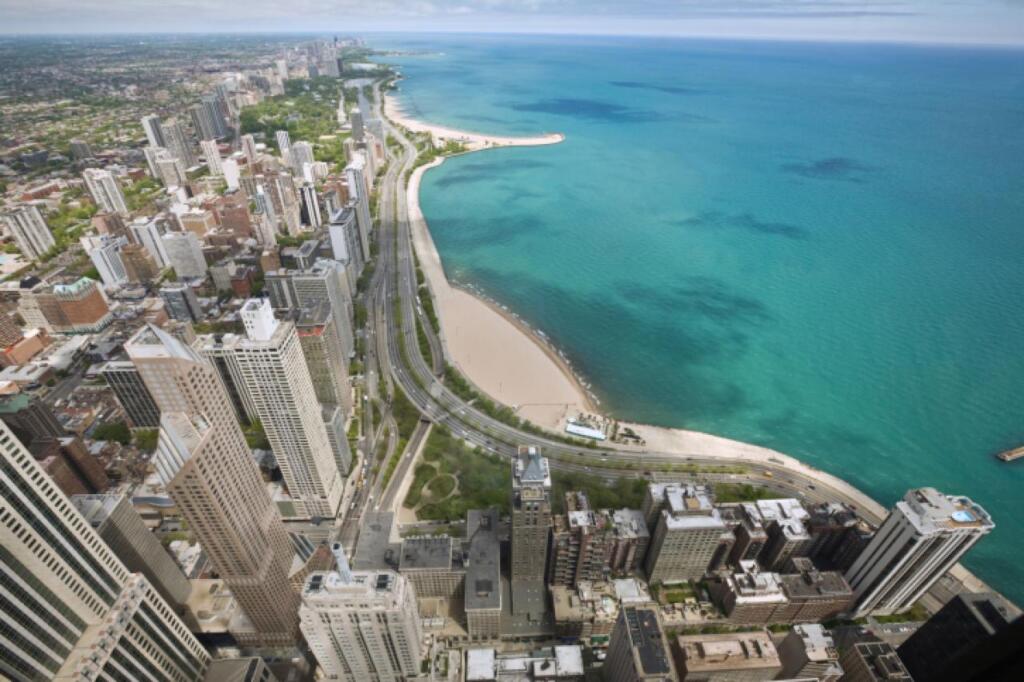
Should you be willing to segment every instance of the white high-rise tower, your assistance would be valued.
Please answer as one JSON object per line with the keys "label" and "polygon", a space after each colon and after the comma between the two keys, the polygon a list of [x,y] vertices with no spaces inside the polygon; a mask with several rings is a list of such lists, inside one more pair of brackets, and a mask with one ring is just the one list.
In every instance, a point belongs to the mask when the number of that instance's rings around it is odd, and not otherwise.
{"label": "white high-rise tower", "polygon": [[885,615],[899,612],[911,606],[979,540],[995,527],[987,511],[966,497],[945,495],[932,488],[910,490],[890,513],[876,534],[845,575],[854,592],[856,601],[855,616],[873,613]]}
{"label": "white high-rise tower", "polygon": [[335,543],[334,552],[338,566],[336,571],[312,573],[304,585],[300,613],[300,628],[327,679],[348,682],[398,682],[415,676],[419,673],[422,656],[422,634],[413,585],[403,576],[390,570],[372,571],[351,571],[340,544]]}

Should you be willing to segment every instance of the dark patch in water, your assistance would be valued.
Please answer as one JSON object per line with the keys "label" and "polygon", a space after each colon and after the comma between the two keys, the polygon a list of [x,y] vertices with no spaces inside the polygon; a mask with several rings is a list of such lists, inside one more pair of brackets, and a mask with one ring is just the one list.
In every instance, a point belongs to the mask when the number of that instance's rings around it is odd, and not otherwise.
{"label": "dark patch in water", "polygon": [[770,321],[771,317],[763,303],[758,300],[732,291],[720,281],[705,277],[690,277],[685,279],[683,285],[669,288],[654,288],[634,283],[624,283],[617,288],[621,296],[632,302],[640,301],[656,309],[659,314],[694,317],[718,323],[735,323],[760,324]]}
{"label": "dark patch in water", "polygon": [[863,182],[866,174],[876,169],[848,157],[830,157],[807,163],[788,163],[781,166],[782,171],[811,179],[840,180],[852,182]]}
{"label": "dark patch in water", "polygon": [[761,220],[752,214],[748,213],[730,215],[719,212],[710,211],[701,213],[693,217],[677,221],[678,225],[685,227],[712,228],[728,228],[744,230],[752,233],[776,236],[799,240],[808,239],[809,231],[805,228],[795,224],[783,222]]}
{"label": "dark patch in water", "polygon": [[680,86],[670,86],[634,81],[610,81],[609,83],[616,87],[631,89],[641,89],[677,95],[693,95],[705,92],[699,89]]}
{"label": "dark patch in water", "polygon": [[666,119],[663,115],[653,111],[643,110],[635,110],[618,104],[589,99],[567,98],[551,98],[525,103],[515,103],[508,105],[514,110],[524,112],[533,112],[575,117],[599,121],[623,123],[652,122]]}
{"label": "dark patch in water", "polygon": [[550,166],[550,163],[524,158],[522,159],[513,159],[496,163],[479,161],[459,164],[456,170],[445,174],[432,181],[436,187],[446,188],[455,185],[490,180],[499,175],[516,173],[522,171],[532,171]]}
{"label": "dark patch in water", "polygon": [[431,230],[437,240],[444,243],[445,247],[461,252],[468,252],[476,249],[493,247],[497,244],[506,243],[524,236],[546,229],[548,224],[531,214],[503,214],[500,220],[477,220],[462,218],[430,217]]}

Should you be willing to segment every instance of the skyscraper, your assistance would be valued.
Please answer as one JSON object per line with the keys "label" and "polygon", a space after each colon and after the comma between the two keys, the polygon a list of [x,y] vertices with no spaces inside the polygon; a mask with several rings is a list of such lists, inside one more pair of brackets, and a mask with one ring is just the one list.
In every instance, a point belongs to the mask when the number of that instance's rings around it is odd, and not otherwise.
{"label": "skyscraper", "polygon": [[99,236],[87,236],[80,239],[82,245],[100,276],[105,286],[110,287],[116,287],[128,282],[128,275],[120,253],[121,249],[129,243],[125,237],[113,237],[105,235]]}
{"label": "skyscraper", "polygon": [[168,314],[172,319],[185,322],[199,322],[203,317],[203,311],[195,294],[190,286],[180,283],[172,283],[160,288],[159,292]]}
{"label": "skyscraper", "polygon": [[979,540],[994,528],[994,524],[986,511],[967,497],[944,495],[932,488],[910,490],[895,506],[871,541],[844,576],[854,591],[856,601],[855,612],[859,616],[869,613],[892,614],[909,608]]}
{"label": "skyscraper", "polygon": [[129,211],[123,192],[119,183],[110,171],[90,168],[83,171],[83,178],[90,194],[96,203],[102,210],[123,215],[128,215]]}
{"label": "skyscraper", "polygon": [[55,246],[55,239],[37,207],[32,205],[27,205],[12,209],[1,214],[8,231],[14,238],[19,249],[25,258],[29,260],[37,260]]}
{"label": "skyscraper", "polygon": [[158,270],[161,270],[169,265],[169,261],[161,239],[163,231],[159,219],[151,219],[139,217],[129,226],[136,242],[142,245],[149,253],[153,259]]}
{"label": "skyscraper", "polygon": [[139,679],[201,681],[209,662],[209,655],[155,589],[141,575],[130,573],[5,425],[0,425],[0,593],[0,675],[17,680],[50,680]]}
{"label": "skyscraper", "polygon": [[281,270],[266,273],[266,283],[273,306],[279,310],[298,310],[314,307],[320,300],[329,303],[345,356],[349,357],[354,349],[352,292],[346,268],[338,262],[328,259],[318,259],[311,269],[303,271]]}
{"label": "skyscraper", "polygon": [[110,386],[129,419],[131,426],[138,428],[159,428],[160,412],[134,364],[129,361],[121,360],[119,361],[110,361],[101,366],[99,372]]}
{"label": "skyscraper", "polygon": [[169,232],[161,236],[162,245],[170,266],[174,268],[176,275],[180,278],[192,279],[206,277],[208,268],[199,239],[193,232]]}
{"label": "skyscraper", "polygon": [[333,259],[345,265],[346,269],[350,272],[353,279],[357,279],[362,273],[365,265],[355,207],[351,204],[331,213],[328,229]]}
{"label": "skyscraper", "polygon": [[258,154],[254,137],[250,134],[241,135],[241,147],[249,165],[255,164],[258,158]]}
{"label": "skyscraper", "polygon": [[372,225],[372,220],[370,212],[369,185],[365,173],[365,160],[361,155],[357,155],[345,169],[346,177],[352,204],[356,212],[356,220],[359,230],[361,253],[364,263],[370,259],[369,242]]}
{"label": "skyscraper", "polygon": [[292,645],[296,636],[298,597],[289,585],[288,574],[294,552],[277,510],[268,493],[235,416],[232,404],[215,368],[190,347],[151,324],[138,332],[124,345],[162,413],[159,443],[153,462],[160,477],[220,575],[250,621],[254,629],[232,633],[242,642],[269,645]]}
{"label": "skyscraper", "polygon": [[108,494],[71,496],[71,501],[89,524],[130,571],[142,573],[150,583],[172,607],[180,613],[189,597],[191,590],[191,585],[181,569],[134,509],[128,496]]}
{"label": "skyscraper", "polygon": [[548,541],[551,527],[551,513],[550,492],[552,483],[547,459],[541,456],[538,447],[519,447],[518,454],[512,461],[511,520],[511,562],[512,608],[514,613],[536,615],[545,611],[546,603],[545,573],[547,566]]}
{"label": "skyscraper", "polygon": [[275,138],[280,152],[283,157],[289,153],[291,149],[291,144],[289,132],[286,130],[280,130],[275,132]]}
{"label": "skyscraper", "polygon": [[1019,610],[1000,596],[993,593],[965,593],[957,595],[938,611],[899,647],[898,654],[913,677],[918,680],[940,679],[942,675],[956,659],[976,645],[1004,630],[1022,614]]}
{"label": "skyscraper", "polygon": [[161,122],[157,115],[151,114],[142,118],[141,122],[145,132],[150,147],[166,147],[167,143],[163,133]]}
{"label": "skyscraper", "polygon": [[312,379],[316,396],[320,403],[342,406],[347,414],[352,408],[351,392],[348,382],[348,357],[333,319],[333,312],[328,301],[323,300],[297,311],[295,322],[304,357]]}
{"label": "skyscraper", "polygon": [[148,285],[154,281],[158,273],[156,265],[146,248],[140,244],[128,244],[120,249],[121,260],[123,264],[128,281]]}
{"label": "skyscraper", "polygon": [[332,548],[336,558],[336,571],[311,573],[303,588],[300,615],[302,632],[327,679],[348,682],[398,682],[418,676],[423,653],[422,634],[413,585],[403,576],[390,570],[352,571],[340,543],[335,543]]}
{"label": "skyscraper", "polygon": [[291,159],[291,164],[296,173],[301,176],[305,164],[314,164],[313,146],[308,142],[304,141],[298,141],[293,144],[290,149]]}
{"label": "skyscraper", "polygon": [[229,334],[217,339],[208,335],[197,339],[195,347],[208,358],[222,357],[252,417],[260,420],[277,461],[298,516],[334,518],[338,510],[344,486],[322,417],[321,410],[293,322],[275,320],[268,299],[249,299],[242,307],[241,314],[247,337]]}
{"label": "skyscraper", "polygon": [[838,661],[839,656],[831,633],[819,624],[804,624],[795,626],[777,647],[782,664],[780,679],[799,678],[815,678],[823,682],[838,682],[844,671]]}
{"label": "skyscraper", "polygon": [[222,166],[218,143],[214,140],[203,140],[200,144],[202,149],[203,155],[211,175],[216,176],[220,176],[225,175]]}
{"label": "skyscraper", "polygon": [[173,156],[180,160],[185,168],[190,168],[196,165],[197,161],[195,153],[193,149],[193,141],[186,131],[183,125],[175,119],[170,119],[163,127],[167,149]]}
{"label": "skyscraper", "polygon": [[314,229],[319,229],[323,221],[316,189],[312,183],[305,182],[300,189],[302,204],[302,211],[304,222]]}

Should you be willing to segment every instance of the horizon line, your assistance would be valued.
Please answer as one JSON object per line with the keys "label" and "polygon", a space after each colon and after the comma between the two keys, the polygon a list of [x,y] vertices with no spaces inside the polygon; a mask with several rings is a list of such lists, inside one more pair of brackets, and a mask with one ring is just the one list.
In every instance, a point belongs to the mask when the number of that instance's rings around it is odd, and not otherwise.
{"label": "horizon line", "polygon": [[597,37],[651,39],[661,38],[694,40],[820,44],[859,45],[884,45],[918,47],[950,47],[1012,49],[1024,50],[1024,35],[1017,41],[951,40],[919,38],[860,37],[848,38],[837,36],[826,37],[763,35],[739,33],[732,35],[711,35],[699,33],[665,33],[649,32],[623,33],[600,31],[566,32],[562,31],[461,29],[378,29],[356,31],[313,29],[280,30],[254,29],[219,30],[191,29],[167,31],[113,30],[70,32],[64,31],[6,32],[0,29],[0,40],[12,38],[82,38],[87,37],[172,36],[320,36],[333,33],[348,38],[358,38],[364,35],[384,34],[401,35],[467,35],[581,37]]}

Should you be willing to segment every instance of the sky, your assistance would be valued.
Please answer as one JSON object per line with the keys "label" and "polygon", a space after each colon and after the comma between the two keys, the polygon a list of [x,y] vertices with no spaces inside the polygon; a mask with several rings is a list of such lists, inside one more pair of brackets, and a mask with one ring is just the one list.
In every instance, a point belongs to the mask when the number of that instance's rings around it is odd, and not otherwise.
{"label": "sky", "polygon": [[1024,0],[244,0],[0,0],[0,33],[52,33],[304,31],[354,33],[372,31],[452,31],[593,34],[632,34],[785,39],[1024,45]]}

